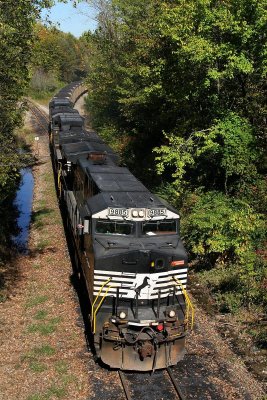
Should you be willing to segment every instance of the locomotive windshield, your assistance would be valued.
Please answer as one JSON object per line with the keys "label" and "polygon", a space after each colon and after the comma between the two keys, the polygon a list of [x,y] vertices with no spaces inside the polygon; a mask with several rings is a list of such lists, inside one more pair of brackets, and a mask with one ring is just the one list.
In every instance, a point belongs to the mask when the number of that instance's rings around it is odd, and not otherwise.
{"label": "locomotive windshield", "polygon": [[175,234],[177,231],[177,224],[176,220],[152,220],[154,221],[143,222],[142,225],[142,234],[145,235],[160,235]]}
{"label": "locomotive windshield", "polygon": [[131,222],[120,221],[116,221],[98,220],[96,224],[95,232],[100,234],[117,235],[132,235],[134,232],[134,228],[135,224]]}

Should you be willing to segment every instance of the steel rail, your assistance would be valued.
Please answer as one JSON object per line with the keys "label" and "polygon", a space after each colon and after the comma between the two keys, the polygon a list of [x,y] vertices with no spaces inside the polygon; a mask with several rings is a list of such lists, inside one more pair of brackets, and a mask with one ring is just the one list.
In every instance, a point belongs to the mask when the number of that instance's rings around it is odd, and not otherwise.
{"label": "steel rail", "polygon": [[118,371],[119,376],[121,381],[124,392],[127,400],[132,400],[132,397],[127,386],[126,380],[124,375],[122,371]]}
{"label": "steel rail", "polygon": [[[171,367],[169,367],[164,370],[162,370],[163,375],[165,370],[170,380],[173,388],[179,399],[180,400],[186,400],[186,396],[185,395],[179,386],[170,368]],[[132,400],[133,398],[129,390],[129,384],[131,385],[132,383],[131,384],[130,380],[128,384],[127,376],[122,372],[124,371],[118,371],[119,376],[121,381],[122,387],[127,400]],[[147,389],[149,389],[148,386]],[[137,399],[140,400],[142,399]]]}
{"label": "steel rail", "polygon": [[44,120],[45,118],[47,122],[48,120],[48,114],[43,111],[38,105],[39,104],[37,104],[31,100],[27,98],[26,101],[29,104],[37,110],[39,114],[41,114],[44,118]]}
{"label": "steel rail", "polygon": [[29,109],[37,118],[41,123],[41,124],[47,128],[48,118],[39,108],[33,105],[29,104],[28,103]]}
{"label": "steel rail", "polygon": [[166,370],[171,380],[176,392],[178,395],[180,400],[186,400],[186,399],[185,395],[184,395],[176,381],[172,372],[169,366],[167,369],[166,367]]}
{"label": "steel rail", "polygon": [[30,111],[36,119],[40,124],[40,126],[45,133],[46,135],[48,132],[48,121],[49,123],[48,117],[42,110],[31,101],[27,99],[27,101],[26,99]]}

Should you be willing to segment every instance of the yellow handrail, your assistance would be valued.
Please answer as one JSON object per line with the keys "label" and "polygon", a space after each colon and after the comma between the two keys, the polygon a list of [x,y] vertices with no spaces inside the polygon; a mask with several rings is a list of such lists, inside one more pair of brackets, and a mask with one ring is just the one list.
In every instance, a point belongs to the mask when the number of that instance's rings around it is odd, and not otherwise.
{"label": "yellow handrail", "polygon": [[189,297],[187,292],[182,282],[177,278],[173,277],[173,279],[176,283],[180,287],[185,298],[186,304],[186,318],[188,322],[189,320],[190,310],[191,312],[191,329],[193,329],[194,321],[194,308]]}
{"label": "yellow handrail", "polygon": [[106,297],[108,292],[112,286],[110,285],[109,285],[106,290],[103,296],[94,312],[93,321],[93,333],[95,333],[96,329],[96,315],[103,302]]}
{"label": "yellow handrail", "polygon": [[61,181],[60,181],[62,170],[62,163],[59,163],[60,165],[58,172],[57,180],[58,188],[60,196],[61,196]]}
{"label": "yellow handrail", "polygon": [[96,309],[94,309],[94,307],[103,289],[111,280],[111,278],[108,278],[108,280],[104,282],[100,288],[96,297],[91,307],[91,322],[93,330],[93,333],[95,333],[96,323],[96,315],[107,294],[111,286],[109,285],[106,290]]}
{"label": "yellow handrail", "polygon": [[52,145],[53,141],[53,133],[51,130],[50,135],[50,142]]}

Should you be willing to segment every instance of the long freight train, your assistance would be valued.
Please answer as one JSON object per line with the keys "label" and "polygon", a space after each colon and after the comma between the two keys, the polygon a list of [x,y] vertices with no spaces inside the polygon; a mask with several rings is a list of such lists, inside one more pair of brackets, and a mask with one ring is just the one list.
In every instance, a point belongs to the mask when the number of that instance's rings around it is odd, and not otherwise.
{"label": "long freight train", "polygon": [[167,367],[175,364],[183,358],[185,350],[185,337],[193,321],[193,309],[186,291],[187,273],[187,255],[179,234],[180,215],[177,211],[149,191],[127,168],[120,166],[119,156],[93,131],[84,129],[84,120],[73,106],[76,101],[86,90],[80,82],[69,85],[60,91],[50,102],[50,120],[49,129],[52,159],[57,178],[59,196],[67,210],[67,223],[75,248],[76,263],[84,278],[90,301],[90,311],[91,329],[94,336],[94,345],[97,356],[110,367],[126,370],[148,371]]}

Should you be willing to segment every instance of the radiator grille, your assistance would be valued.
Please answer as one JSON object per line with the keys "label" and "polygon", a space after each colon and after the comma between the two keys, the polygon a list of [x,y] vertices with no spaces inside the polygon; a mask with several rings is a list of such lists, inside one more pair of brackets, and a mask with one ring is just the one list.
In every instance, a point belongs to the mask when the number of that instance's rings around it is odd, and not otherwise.
{"label": "radiator grille", "polygon": [[[161,297],[167,297],[171,292],[172,294],[175,284],[173,277],[179,279],[186,289],[187,277],[187,268],[181,268],[170,271],[150,274],[142,274],[126,273],[115,271],[109,271],[95,270],[94,281],[94,295],[98,294],[102,285],[110,278],[111,278],[109,285],[111,286],[108,292],[108,296],[115,296],[117,292],[117,286],[119,289],[120,297],[134,299],[136,295],[136,289],[140,287],[139,299],[156,299],[158,296],[158,291],[161,290]],[[181,293],[180,289],[176,285],[176,295]],[[103,289],[100,297],[105,291]]]}

